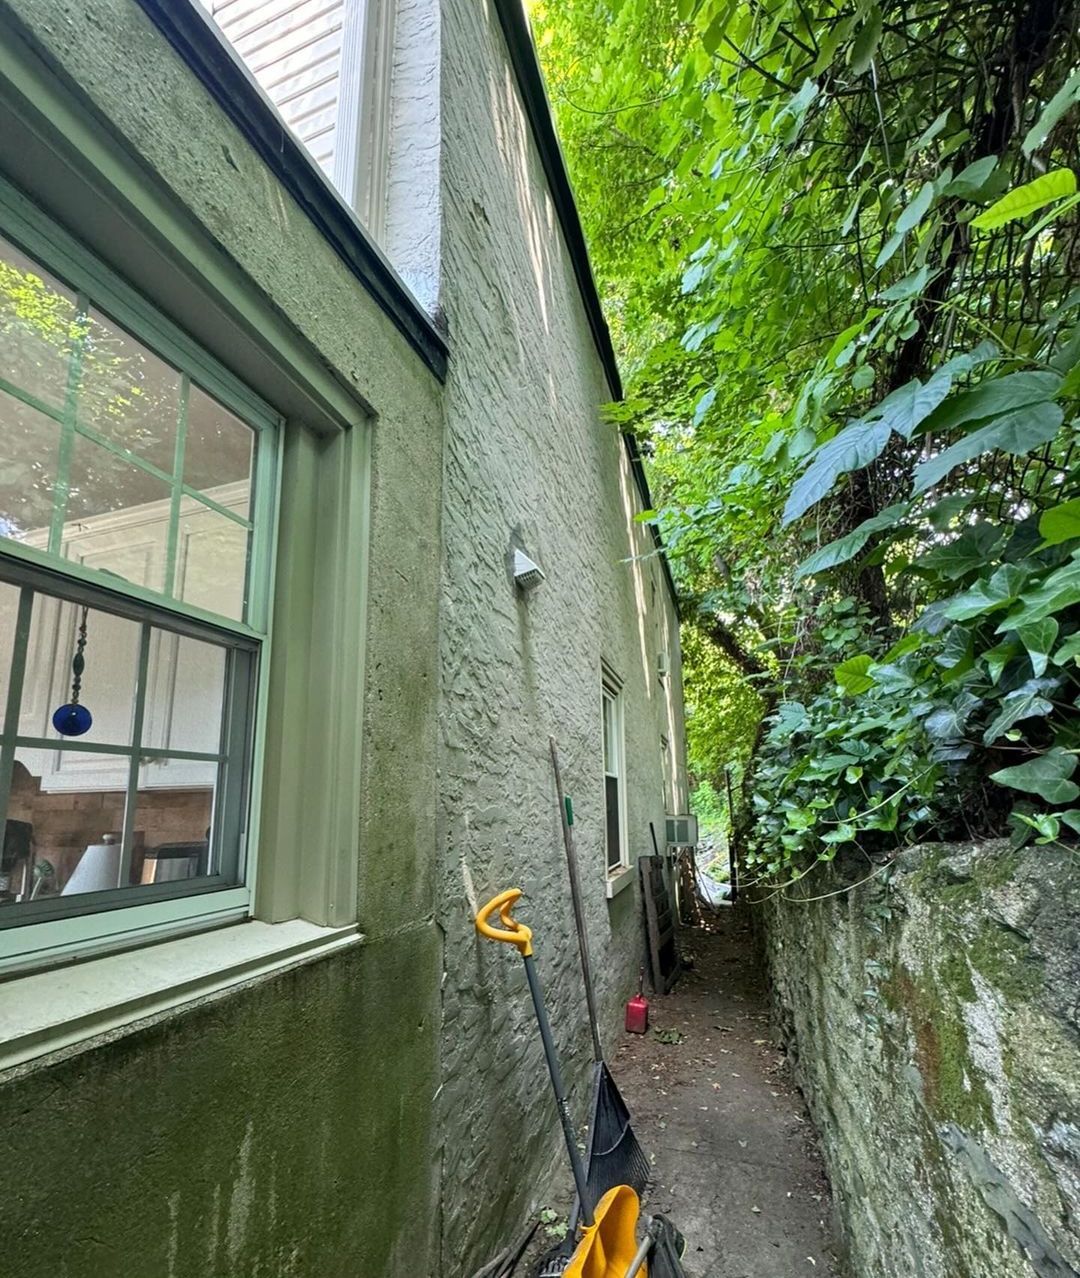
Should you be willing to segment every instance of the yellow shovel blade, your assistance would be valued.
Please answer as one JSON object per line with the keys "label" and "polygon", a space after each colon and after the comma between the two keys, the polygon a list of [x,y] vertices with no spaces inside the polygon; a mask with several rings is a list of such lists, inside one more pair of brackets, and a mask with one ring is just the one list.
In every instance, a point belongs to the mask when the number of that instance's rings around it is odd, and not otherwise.
{"label": "yellow shovel blade", "polygon": [[[564,1278],[624,1278],[637,1250],[636,1228],[639,1214],[639,1200],[634,1190],[628,1186],[615,1186],[602,1197],[596,1207],[593,1226],[586,1228],[568,1266],[564,1272]],[[647,1275],[644,1266],[639,1273]]]}

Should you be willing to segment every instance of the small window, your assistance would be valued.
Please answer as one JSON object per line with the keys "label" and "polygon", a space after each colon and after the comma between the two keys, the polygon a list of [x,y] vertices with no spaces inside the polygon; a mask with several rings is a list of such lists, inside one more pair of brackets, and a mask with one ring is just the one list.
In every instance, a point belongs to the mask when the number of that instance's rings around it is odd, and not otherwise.
{"label": "small window", "polygon": [[625,819],[625,780],[622,694],[614,681],[605,680],[602,691],[603,755],[605,793],[605,839],[607,872],[611,874],[630,864],[626,844]]}
{"label": "small window", "polygon": [[389,107],[395,0],[201,0],[202,4],[293,133],[375,238],[381,238],[386,194],[385,162]]}
{"label": "small window", "polygon": [[278,419],[193,344],[6,187],[1,187],[0,216],[14,224],[11,240],[0,235],[0,814],[4,818],[0,873],[0,960],[64,943],[34,927],[155,902],[164,904],[245,885],[256,706],[268,612],[267,588]]}

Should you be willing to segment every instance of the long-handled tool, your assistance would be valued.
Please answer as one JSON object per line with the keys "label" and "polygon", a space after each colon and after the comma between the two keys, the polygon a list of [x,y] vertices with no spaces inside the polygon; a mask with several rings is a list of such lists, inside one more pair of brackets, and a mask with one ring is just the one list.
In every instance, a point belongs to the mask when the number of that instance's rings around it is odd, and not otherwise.
{"label": "long-handled tool", "polygon": [[[533,957],[531,929],[514,919],[510,911],[523,893],[515,888],[500,893],[478,912],[474,923],[479,933],[489,939],[513,945],[522,956],[530,992],[580,1205],[581,1235],[565,1273],[570,1278],[623,1278],[634,1258],[637,1247],[636,1228],[639,1206],[637,1194],[628,1186],[615,1186],[595,1203],[587,1183],[586,1173],[577,1146],[573,1124]],[[502,926],[497,928],[491,920],[496,913]]]}
{"label": "long-handled tool", "polygon": [[574,837],[572,807],[564,791],[556,742],[553,736],[549,742],[559,807],[579,952],[594,1053],[593,1095],[586,1164],[589,1187],[595,1199],[615,1185],[630,1185],[639,1195],[644,1192],[649,1178],[650,1164],[631,1127],[629,1110],[603,1058]]}

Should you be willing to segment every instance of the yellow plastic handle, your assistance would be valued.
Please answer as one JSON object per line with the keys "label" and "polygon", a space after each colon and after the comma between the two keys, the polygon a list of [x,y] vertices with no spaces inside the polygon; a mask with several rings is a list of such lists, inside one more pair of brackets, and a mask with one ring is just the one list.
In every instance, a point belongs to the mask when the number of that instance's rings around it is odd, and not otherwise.
{"label": "yellow plastic handle", "polygon": [[[521,889],[513,888],[501,893],[489,901],[476,915],[475,925],[478,932],[489,939],[514,945],[521,953],[524,958],[532,955],[532,930],[527,926],[520,923],[511,916],[511,910],[522,894]],[[505,930],[493,926],[489,920],[497,912]]]}

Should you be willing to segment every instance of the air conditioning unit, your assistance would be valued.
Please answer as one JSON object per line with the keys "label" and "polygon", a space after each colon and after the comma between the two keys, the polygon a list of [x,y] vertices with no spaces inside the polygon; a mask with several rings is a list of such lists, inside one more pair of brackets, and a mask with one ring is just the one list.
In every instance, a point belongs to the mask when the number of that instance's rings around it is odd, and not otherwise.
{"label": "air conditioning unit", "polygon": [[666,840],[668,845],[678,847],[696,846],[698,842],[698,827],[697,816],[690,814],[683,815],[666,816]]}

